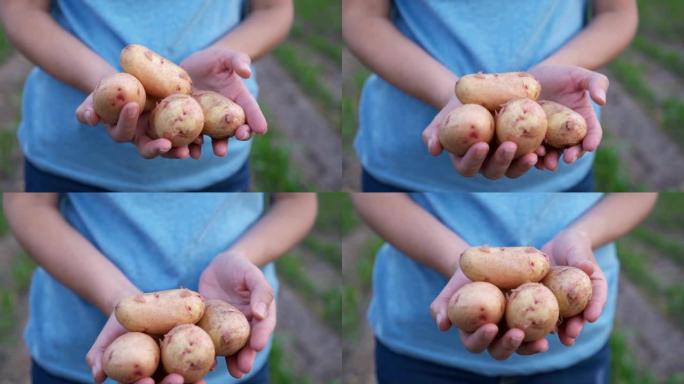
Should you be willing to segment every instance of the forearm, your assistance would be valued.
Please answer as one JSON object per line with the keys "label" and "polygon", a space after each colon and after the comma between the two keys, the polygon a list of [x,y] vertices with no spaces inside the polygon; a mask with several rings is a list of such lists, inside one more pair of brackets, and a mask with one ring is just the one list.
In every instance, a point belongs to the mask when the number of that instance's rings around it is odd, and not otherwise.
{"label": "forearm", "polygon": [[622,52],[630,43],[636,32],[638,21],[638,14],[635,2],[631,0],[602,0],[596,2],[596,14],[586,28],[555,53],[542,62],[550,64],[565,64],[574,65],[590,69],[596,69],[605,65]]}
{"label": "forearm", "polygon": [[113,67],[55,22],[49,12],[49,0],[30,1],[20,0],[5,0],[0,3],[0,15],[8,36],[13,45],[25,56],[35,64],[56,78],[85,92],[90,92],[94,89],[101,78],[116,71]]}
{"label": "forearm", "polygon": [[353,195],[353,200],[357,210],[365,222],[386,241],[405,254],[417,261],[448,277],[454,274],[457,269],[460,255],[469,245],[462,239],[425,210],[410,199],[407,194],[391,193],[382,193],[362,194],[358,193]]}
{"label": "forearm", "polygon": [[252,10],[243,22],[223,38],[214,43],[214,47],[229,48],[247,54],[253,61],[265,55],[286,38],[292,25],[294,12],[292,0],[252,0]]}
{"label": "forearm", "polygon": [[251,261],[258,266],[262,266],[280,257],[302,240],[311,229],[315,221],[317,208],[316,195],[312,193],[281,193],[275,195],[271,207],[263,217],[238,240],[227,252],[242,253]]}
{"label": "forearm", "polygon": [[137,288],[130,282],[122,272],[103,255],[87,240],[64,220],[58,209],[58,194],[48,194],[6,193],[4,200],[4,209],[9,224],[17,240],[39,265],[53,277],[107,314],[111,312],[120,298],[138,292]]}
{"label": "forearm", "polygon": [[343,35],[348,47],[365,65],[384,79],[403,91],[440,109],[446,105],[449,99],[454,93],[454,85],[458,77],[417,45],[401,34],[389,19],[389,0],[348,0],[343,3]]}
{"label": "forearm", "polygon": [[608,195],[568,228],[582,232],[588,236],[594,249],[619,239],[633,229],[647,217],[656,202],[657,193],[616,193]]}

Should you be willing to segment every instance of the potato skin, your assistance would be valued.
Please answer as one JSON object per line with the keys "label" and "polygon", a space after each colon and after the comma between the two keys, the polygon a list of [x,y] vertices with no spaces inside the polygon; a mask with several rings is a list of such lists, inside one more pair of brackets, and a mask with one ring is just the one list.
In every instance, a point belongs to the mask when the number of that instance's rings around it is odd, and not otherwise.
{"label": "potato skin", "polygon": [[542,281],[542,284],[549,288],[556,298],[559,306],[560,316],[566,318],[577,315],[583,312],[591,298],[592,294],[592,287],[590,277],[582,270],[574,267],[566,266],[553,266]]}
{"label": "potato skin", "polygon": [[460,78],[456,84],[455,91],[458,98],[463,104],[480,104],[492,112],[497,110],[503,105],[511,100],[521,98],[528,98],[534,100],[538,100],[541,90],[541,86],[537,80],[530,74],[525,72],[509,72],[505,73],[493,73],[487,74],[481,73],[466,75]]}
{"label": "potato skin", "polygon": [[215,361],[215,357],[214,346],[211,339],[207,333],[198,326],[190,324],[184,324],[175,327],[168,333],[164,337],[161,343],[161,359],[163,367],[167,373],[176,373],[182,375],[186,383],[193,383],[199,380],[203,377],[214,367]]}
{"label": "potato skin", "polygon": [[198,293],[185,288],[169,290],[135,295],[122,299],[115,308],[115,316],[124,328],[132,332],[143,332],[154,335],[163,335],[179,324],[193,324],[199,321],[203,315],[205,310],[204,298]]}
{"label": "potato skin", "polygon": [[141,112],[145,106],[146,93],[144,88],[140,81],[130,74],[124,73],[117,73],[101,79],[93,94],[93,106],[96,113],[104,123],[110,124],[114,124],[118,121],[120,112],[126,104],[133,102],[138,103]]}
{"label": "potato skin", "polygon": [[471,247],[464,251],[460,258],[459,264],[464,274],[471,280],[489,282],[501,289],[512,289],[528,282],[538,282],[546,275],[550,268],[549,257],[533,247],[497,247],[481,246],[479,247]]}
{"label": "potato skin", "polygon": [[527,342],[538,340],[544,337],[556,327],[559,316],[559,308],[557,300],[551,291],[546,287],[539,283],[526,283],[511,292],[508,298],[505,315],[506,321],[509,328],[517,328],[523,330],[525,334],[523,341]]}
{"label": "potato skin", "polygon": [[452,110],[448,115],[438,134],[441,145],[448,151],[462,157],[472,145],[479,142],[490,142],[494,134],[494,119],[491,113],[485,108],[476,104],[466,104]]}
{"label": "potato skin", "polygon": [[250,325],[245,315],[232,305],[226,302],[219,300],[207,300],[205,314],[197,325],[205,331],[211,337],[215,350],[217,356],[230,356],[236,353],[246,345],[250,335]]}
{"label": "potato skin", "polygon": [[583,116],[571,109],[561,104],[551,101],[543,100],[539,102],[547,117],[547,132],[545,138],[544,143],[555,148],[561,149],[581,143],[587,133],[587,125]]}
{"label": "potato skin", "polygon": [[119,382],[128,383],[132,383],[143,378],[150,377],[154,374],[158,367],[160,359],[160,348],[156,341],[151,337],[143,333],[135,332],[130,332],[122,335],[115,339],[105,350],[102,356],[102,364],[103,370],[108,377]]}
{"label": "potato skin", "polygon": [[131,44],[122,49],[120,56],[120,64],[124,71],[136,77],[144,86],[148,94],[158,98],[164,98],[175,93],[190,94],[192,89],[192,82],[190,77],[184,69],[150,49],[141,45]]}
{"label": "potato skin", "polygon": [[223,139],[234,136],[235,132],[238,128],[246,123],[246,118],[245,113],[241,106],[224,96],[218,93],[210,91],[199,91],[193,93],[193,96],[201,106],[204,116],[204,124],[202,133],[206,134],[215,139]]}
{"label": "potato skin", "polygon": [[449,300],[447,316],[453,324],[460,329],[466,332],[473,332],[481,326],[488,323],[498,323],[501,319],[505,311],[506,301],[504,296],[500,289],[491,283],[483,282],[471,282],[459,288]]}
{"label": "potato skin", "polygon": [[175,94],[162,99],[151,113],[150,118],[149,135],[154,138],[166,138],[172,142],[173,147],[185,146],[191,143],[201,134],[204,123],[204,117],[202,109],[195,99],[188,95],[179,94]]}
{"label": "potato skin", "polygon": [[517,149],[514,157],[517,158],[529,153],[533,153],[543,143],[547,130],[547,120],[546,115],[540,105],[530,99],[518,99],[507,102],[504,106],[496,115],[496,135],[499,142],[511,141],[517,144]]}

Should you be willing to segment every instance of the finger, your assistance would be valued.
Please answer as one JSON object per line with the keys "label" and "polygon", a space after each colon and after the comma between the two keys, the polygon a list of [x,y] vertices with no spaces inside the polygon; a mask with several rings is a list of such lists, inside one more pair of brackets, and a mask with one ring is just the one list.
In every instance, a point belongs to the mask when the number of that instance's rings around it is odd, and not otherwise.
{"label": "finger", "polygon": [[135,382],[135,384],[155,384],[154,380],[151,378],[144,378]]}
{"label": "finger", "polygon": [[584,319],[590,322],[596,321],[600,316],[605,306],[607,299],[607,283],[602,274],[597,274],[600,276],[592,276],[592,296],[584,312]]}
{"label": "finger", "polygon": [[590,108],[589,116],[584,116],[587,123],[587,133],[585,137],[582,142],[582,146],[583,150],[588,151],[595,151],[598,147],[602,139],[603,133],[602,128],[594,110]]}
{"label": "finger", "polygon": [[523,342],[520,346],[516,351],[517,354],[522,355],[529,355],[546,352],[548,350],[549,346],[548,342],[545,337],[541,339],[531,342]]}
{"label": "finger", "polygon": [[247,123],[253,132],[259,134],[263,134],[267,132],[267,122],[260,107],[254,98],[246,88],[241,92],[240,92],[234,101],[244,109]]}
{"label": "finger", "polygon": [[492,357],[497,360],[504,360],[510,357],[520,346],[524,337],[524,332],[519,329],[510,329],[499,339],[493,342],[489,347],[489,352]]}
{"label": "finger", "polygon": [[184,159],[189,158],[190,154],[188,146],[182,146],[180,147],[174,147],[170,149],[167,153],[163,154],[163,157],[171,159]]}
{"label": "finger", "polygon": [[544,168],[545,168],[553,172],[557,169],[558,165],[559,156],[559,152],[556,150],[549,150],[546,155],[545,155],[543,160],[544,164]]}
{"label": "finger", "polygon": [[244,141],[249,140],[252,136],[252,132],[248,125],[242,125],[236,129],[234,136],[237,140]]}
{"label": "finger", "polygon": [[147,159],[149,159],[165,154],[169,154],[172,148],[171,143],[168,139],[157,139],[153,140],[141,140],[135,143],[141,156]]}
{"label": "finger", "polygon": [[240,371],[246,374],[251,371],[256,357],[256,351],[251,348],[244,348],[238,353],[237,360],[237,366]]}
{"label": "finger", "polygon": [[453,164],[460,174],[467,177],[471,177],[475,175],[480,171],[489,151],[489,144],[484,142],[474,144],[470,147],[464,156],[460,157],[453,155],[452,160]]}
{"label": "finger", "polygon": [[535,152],[538,156],[538,157],[542,157],[545,156],[546,152],[546,148],[544,145],[540,145]]}
{"label": "finger", "polygon": [[597,104],[601,105],[605,105],[606,101],[606,93],[609,87],[609,79],[604,75],[593,71],[588,83],[588,87],[589,93],[591,97]]}
{"label": "finger", "polygon": [[582,151],[581,145],[575,145],[564,150],[563,153],[563,160],[564,160],[566,164],[571,164],[575,162],[579,157],[579,155]]}
{"label": "finger", "polygon": [[81,123],[91,125],[95,125],[100,121],[99,116],[95,112],[93,106],[93,95],[91,92],[86,98],[76,109],[76,114],[77,120]]}
{"label": "finger", "polygon": [[505,175],[515,155],[518,146],[512,142],[508,141],[501,144],[491,158],[487,160],[486,164],[484,165],[482,173],[486,178],[494,180],[501,178]]}
{"label": "finger", "polygon": [[251,273],[248,273],[246,279],[246,285],[250,292],[250,308],[254,317],[258,320],[264,320],[269,314],[269,310],[274,299],[274,294],[272,288],[261,271],[254,265]]}
{"label": "finger", "polygon": [[228,139],[213,139],[212,142],[213,152],[216,156],[221,157],[223,157],[227,155],[228,151]]}
{"label": "finger", "polygon": [[558,336],[559,334],[559,339],[564,345],[569,346],[574,345],[576,339],[579,335],[583,327],[584,321],[582,316],[574,316],[564,320],[563,325],[559,329]]}
{"label": "finger", "polygon": [[195,144],[197,143],[193,143],[188,146],[189,153],[191,158],[197,160],[201,158],[201,145]]}
{"label": "finger", "polygon": [[242,377],[244,375],[242,371],[238,368],[237,360],[237,356],[233,356],[229,357],[226,357],[226,362],[228,370],[231,376],[238,379]]}
{"label": "finger", "polygon": [[249,342],[249,347],[257,351],[263,350],[266,346],[275,328],[277,315],[275,307],[275,302],[272,302],[267,315],[265,319],[254,321],[251,331]]}
{"label": "finger", "polygon": [[161,384],[182,384],[184,383],[184,379],[181,375],[174,373],[173,374],[167,375],[161,382]]}
{"label": "finger", "polygon": [[249,56],[241,52],[236,52],[231,56],[230,63],[231,67],[234,71],[236,73],[241,77],[245,79],[249,78],[252,74],[250,64],[251,64],[251,60]]}
{"label": "finger", "polygon": [[531,153],[525,155],[518,159],[512,162],[511,165],[505,175],[510,178],[517,178],[523,175],[538,163],[538,157],[535,153]]}
{"label": "finger", "polygon": [[486,324],[480,327],[472,333],[467,333],[459,329],[459,333],[462,344],[466,347],[467,350],[473,353],[479,353],[485,350],[492,343],[498,332],[498,328],[496,324],[490,323],[491,324]]}
{"label": "finger", "polygon": [[447,314],[448,303],[450,298],[453,294],[453,289],[449,289],[448,283],[445,287],[433,301],[430,306],[431,315],[436,322],[437,326],[441,331],[445,331],[449,329],[452,324]]}
{"label": "finger", "polygon": [[126,104],[122,110],[121,110],[117,124],[110,129],[110,134],[115,141],[122,142],[128,142],[134,139],[136,130],[138,126],[138,118],[140,113],[140,109],[137,103],[131,102]]}

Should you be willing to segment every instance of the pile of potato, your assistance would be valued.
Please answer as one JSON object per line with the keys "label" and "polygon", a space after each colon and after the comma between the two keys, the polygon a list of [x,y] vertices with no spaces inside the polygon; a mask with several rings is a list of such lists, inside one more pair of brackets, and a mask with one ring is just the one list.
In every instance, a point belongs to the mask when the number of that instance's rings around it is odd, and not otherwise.
{"label": "pile of potato", "polygon": [[587,134],[587,123],[580,114],[558,103],[544,100],[537,102],[541,92],[541,85],[532,75],[524,72],[512,72],[496,74],[474,74],[463,76],[457,81],[455,91],[459,100],[464,104],[450,112],[439,131],[439,141],[446,150],[462,157],[472,145],[479,142],[491,143],[495,135],[498,143],[510,141],[517,144],[516,158],[535,151],[542,143],[560,149],[579,144]]}
{"label": "pile of potato", "polygon": [[116,339],[107,347],[102,356],[103,370],[108,377],[123,383],[131,383],[146,377],[152,377],[158,369],[161,360],[161,366],[166,374],[176,373],[182,375],[186,383],[196,382],[206,375],[214,367],[216,356],[230,356],[236,353],[247,343],[250,333],[250,326],[245,316],[236,308],[230,304],[219,300],[205,300],[199,293],[186,289],[175,289],[136,295],[122,299],[115,308],[115,315],[120,324],[129,332],[122,335]]}
{"label": "pile of potato", "polygon": [[193,90],[191,78],[184,69],[158,54],[141,45],[128,45],[121,51],[120,62],[124,72],[114,74],[102,79],[96,88],[93,95],[94,110],[103,122],[116,125],[121,111],[126,104],[133,102],[138,104],[141,111],[151,111],[148,133],[152,138],[165,138],[171,141],[174,147],[189,145],[203,133],[215,139],[223,139],[234,136],[236,129],[246,123],[246,117],[243,109],[233,101],[216,92]]}
{"label": "pile of potato", "polygon": [[502,327],[521,329],[525,333],[524,342],[539,340],[555,329],[559,320],[580,314],[586,307],[592,295],[592,288],[589,276],[580,269],[567,266],[551,266],[547,255],[532,247],[493,247],[481,246],[467,249],[460,257],[460,268],[467,277],[473,281],[461,287],[450,299],[448,307],[448,317],[455,326],[467,332],[472,332],[484,324],[491,323],[498,324],[503,318]]}

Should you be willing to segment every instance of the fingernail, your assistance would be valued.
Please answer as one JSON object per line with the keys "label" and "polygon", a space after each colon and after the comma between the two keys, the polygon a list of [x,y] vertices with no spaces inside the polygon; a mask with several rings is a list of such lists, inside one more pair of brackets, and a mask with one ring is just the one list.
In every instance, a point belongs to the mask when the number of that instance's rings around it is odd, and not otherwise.
{"label": "fingernail", "polygon": [[516,335],[511,337],[511,346],[514,346],[522,342],[522,337],[518,335]]}
{"label": "fingernail", "polygon": [[436,316],[436,320],[438,325],[440,325],[442,322],[443,321],[443,317],[442,313],[438,313]]}
{"label": "fingernail", "polygon": [[88,111],[85,111],[85,119],[88,123],[89,122],[92,120],[92,112],[90,110],[86,110]]}
{"label": "fingernail", "polygon": [[433,148],[434,142],[434,138],[432,137],[431,136],[428,140],[428,148],[431,149]]}
{"label": "fingernail", "polygon": [[604,90],[602,88],[598,93],[599,99],[604,102],[606,101],[606,94]]}
{"label": "fingernail", "polygon": [[266,305],[262,303],[258,303],[256,306],[255,311],[258,316],[262,317],[262,318],[266,316],[266,310],[267,312]]}

